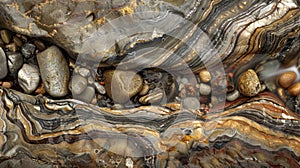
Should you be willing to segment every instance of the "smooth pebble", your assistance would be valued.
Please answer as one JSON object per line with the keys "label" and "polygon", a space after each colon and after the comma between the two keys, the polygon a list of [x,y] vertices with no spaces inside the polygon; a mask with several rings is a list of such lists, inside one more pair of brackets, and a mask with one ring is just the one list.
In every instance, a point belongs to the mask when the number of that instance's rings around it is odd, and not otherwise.
{"label": "smooth pebble", "polygon": [[24,92],[28,94],[33,92],[34,91],[35,91],[39,84],[40,79],[39,74],[39,72],[37,68],[33,66],[28,64],[24,64],[20,70],[19,69],[18,76],[18,82],[21,87],[24,91]]}

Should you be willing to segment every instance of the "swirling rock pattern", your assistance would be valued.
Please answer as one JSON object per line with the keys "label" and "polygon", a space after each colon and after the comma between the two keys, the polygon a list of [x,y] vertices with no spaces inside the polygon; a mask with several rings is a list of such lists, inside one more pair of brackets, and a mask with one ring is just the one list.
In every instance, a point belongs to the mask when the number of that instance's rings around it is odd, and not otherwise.
{"label": "swirling rock pattern", "polygon": [[[0,147],[0,167],[18,166],[39,167],[115,167],[119,166],[136,167],[251,167],[300,167],[300,116],[287,108],[277,96],[267,91],[250,98],[243,97],[225,104],[225,109],[220,109],[216,106],[207,113],[196,110],[179,109],[175,110],[162,106],[144,106],[123,110],[113,110],[88,104],[72,99],[52,100],[42,96],[33,96],[8,89],[0,88]],[[0,26],[24,35],[48,40],[64,49],[72,58],[81,57],[88,60],[100,61],[102,65],[111,66],[122,65],[126,70],[142,66],[136,62],[153,67],[166,66],[183,73],[184,62],[194,72],[199,72],[205,65],[214,65],[218,60],[222,62],[226,71],[234,71],[246,68],[259,61],[275,58],[283,62],[287,62],[299,55],[300,25],[299,0],[280,0],[276,1],[264,0],[210,0],[206,1],[192,0],[158,0],[97,1],[73,0],[67,1],[53,0],[39,1],[6,0],[0,2]]]}

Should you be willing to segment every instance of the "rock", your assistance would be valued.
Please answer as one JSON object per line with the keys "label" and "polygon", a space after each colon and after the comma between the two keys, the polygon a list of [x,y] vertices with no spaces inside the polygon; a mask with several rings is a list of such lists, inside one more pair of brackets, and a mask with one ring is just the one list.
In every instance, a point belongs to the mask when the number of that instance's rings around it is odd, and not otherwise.
{"label": "rock", "polygon": [[94,86],[95,84],[96,89],[98,92],[98,93],[102,94],[106,94],[106,91],[104,86],[97,82],[94,82]]}
{"label": "rock", "polygon": [[36,47],[34,44],[28,43],[24,43],[26,44],[22,45],[21,50],[22,53],[25,58],[29,58],[34,54]]}
{"label": "rock", "polygon": [[278,83],[281,87],[286,88],[290,87],[293,84],[297,77],[296,73],[292,71],[287,71],[289,72],[285,72],[278,76]]}
{"label": "rock", "polygon": [[71,87],[70,89],[72,93],[73,94],[77,95],[80,94],[86,89],[87,85],[87,79],[79,75],[76,75],[72,76],[72,78],[69,84]]}
{"label": "rock", "polygon": [[201,70],[199,73],[200,80],[205,83],[210,82],[211,78],[211,76],[210,72],[209,72],[206,70]]}
{"label": "rock", "polygon": [[6,81],[2,83],[2,87],[8,89],[10,89],[12,87],[12,83],[10,82],[6,82]]}
{"label": "rock", "polygon": [[288,90],[288,91],[291,95],[296,96],[300,94],[300,82],[297,83],[291,86]]}
{"label": "rock", "polygon": [[109,97],[113,99],[116,103],[124,103],[128,101],[131,97],[135,95],[142,89],[143,85],[143,80],[140,75],[137,74],[133,71],[112,70],[108,70],[103,73],[103,74],[105,85],[105,89]]}
{"label": "rock", "polygon": [[14,44],[18,47],[21,47],[23,44],[22,40],[20,38],[16,36],[14,36],[13,39]]}
{"label": "rock", "polygon": [[139,101],[142,104],[158,104],[158,103],[163,104],[167,102],[164,102],[162,103],[161,100],[163,99],[164,95],[164,94],[163,90],[159,89],[155,89],[155,90],[152,91],[154,92],[149,93],[146,95],[140,98]]}
{"label": "rock", "polygon": [[4,43],[8,44],[9,43],[10,43],[12,37],[11,32],[5,29],[3,30],[1,30],[0,33],[2,39]]}
{"label": "rock", "polygon": [[55,46],[53,46],[37,54],[37,58],[38,64],[40,68],[41,77],[44,84],[46,90],[51,96],[56,97],[61,97],[66,95],[68,91],[69,71],[68,65],[66,60],[59,49]]}
{"label": "rock", "polygon": [[246,70],[248,71],[243,72],[240,76],[238,80],[238,88],[241,94],[251,97],[256,95],[260,92],[261,88],[261,85],[258,77],[255,71],[251,69]]}
{"label": "rock", "polygon": [[43,42],[39,40],[34,40],[34,43],[38,50],[41,51],[45,50],[46,48]]}
{"label": "rock", "polygon": [[150,87],[147,83],[146,86],[145,84],[139,93],[139,95],[143,96],[147,94],[149,92],[150,88]]}
{"label": "rock", "polygon": [[209,85],[202,83],[201,83],[199,87],[200,95],[205,95],[206,96],[210,94],[211,92],[211,87]]}
{"label": "rock", "polygon": [[95,96],[95,89],[93,87],[89,86],[80,94],[78,95],[74,95],[73,93],[73,98],[80,100],[87,103],[91,103],[93,99]]}
{"label": "rock", "polygon": [[199,100],[195,97],[185,97],[183,100],[183,108],[197,110],[201,109],[200,108],[200,104]]}
{"label": "rock", "polygon": [[235,89],[234,91],[227,94],[226,100],[229,101],[233,101],[237,99],[238,97],[239,99],[240,93],[239,91]]}
{"label": "rock", "polygon": [[79,67],[78,72],[81,76],[86,77],[90,76],[90,71],[86,68],[80,68]]}
{"label": "rock", "polygon": [[17,50],[17,45],[15,43],[12,43],[8,44],[4,47],[7,49],[9,50],[7,51],[16,52]]}
{"label": "rock", "polygon": [[8,72],[7,63],[7,59],[5,53],[1,47],[0,48],[0,80],[6,77],[6,76]]}
{"label": "rock", "polygon": [[28,64],[24,64],[22,68],[19,70],[18,75],[18,82],[21,87],[24,91],[26,93],[33,93],[31,92],[35,91],[39,84],[40,79],[39,74],[39,73],[38,69],[33,66]]}
{"label": "rock", "polygon": [[15,74],[22,66],[24,62],[24,60],[22,54],[18,52],[7,52],[6,55],[7,53],[8,63],[8,67],[11,74]]}

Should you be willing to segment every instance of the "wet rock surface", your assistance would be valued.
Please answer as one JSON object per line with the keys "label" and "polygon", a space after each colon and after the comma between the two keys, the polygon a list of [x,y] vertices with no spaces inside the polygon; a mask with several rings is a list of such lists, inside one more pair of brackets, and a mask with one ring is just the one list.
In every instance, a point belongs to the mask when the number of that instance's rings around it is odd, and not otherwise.
{"label": "wet rock surface", "polygon": [[[300,154],[299,113],[299,24],[299,3],[294,0],[266,1],[195,1],[172,0],[144,1],[74,1],[66,2],[55,0],[10,1],[0,1],[0,46],[4,53],[0,60],[0,69],[6,67],[6,71],[0,71],[0,129],[0,167],[188,167],[299,167]],[[18,52],[24,60],[19,56],[11,56]],[[39,72],[42,80],[36,80]],[[115,75],[110,75],[108,71],[114,71]],[[293,71],[296,75],[291,74],[287,71]]]}

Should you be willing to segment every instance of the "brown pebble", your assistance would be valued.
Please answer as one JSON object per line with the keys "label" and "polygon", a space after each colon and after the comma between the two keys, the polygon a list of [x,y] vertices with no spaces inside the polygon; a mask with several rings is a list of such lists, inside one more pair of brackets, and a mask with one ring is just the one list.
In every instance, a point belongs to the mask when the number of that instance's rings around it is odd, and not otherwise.
{"label": "brown pebble", "polygon": [[260,92],[261,88],[261,85],[258,77],[255,71],[251,69],[248,69],[248,70],[242,73],[239,78],[238,83],[238,88],[241,94],[251,97],[256,95]]}
{"label": "brown pebble", "polygon": [[1,30],[0,33],[1,39],[2,37],[3,42],[7,44],[10,43],[11,39],[12,35],[11,37],[11,32],[10,32],[7,30]]}
{"label": "brown pebble", "polygon": [[205,83],[209,82],[211,80],[211,76],[210,72],[209,72],[206,70],[201,70],[199,73],[200,80]]}
{"label": "brown pebble", "polygon": [[300,94],[300,82],[297,83],[291,86],[288,90],[291,95],[296,96]]}
{"label": "brown pebble", "polygon": [[41,84],[35,91],[36,94],[45,94],[46,92],[45,88],[43,83],[41,83]]}
{"label": "brown pebble", "polygon": [[10,89],[12,86],[11,82],[2,82],[2,87],[8,89]]}
{"label": "brown pebble", "polygon": [[290,87],[294,82],[295,81],[297,76],[295,72],[291,71],[287,71],[289,72],[282,73],[282,74],[278,76],[278,83],[281,87],[286,88]]}

